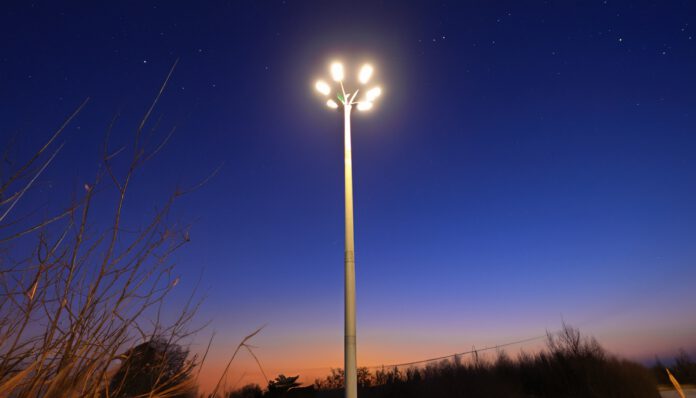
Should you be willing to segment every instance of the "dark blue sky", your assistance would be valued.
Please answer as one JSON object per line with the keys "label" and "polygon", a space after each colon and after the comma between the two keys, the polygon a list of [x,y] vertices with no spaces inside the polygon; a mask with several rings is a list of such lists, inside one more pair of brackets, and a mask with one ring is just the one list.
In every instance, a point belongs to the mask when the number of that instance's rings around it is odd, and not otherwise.
{"label": "dark blue sky", "polygon": [[163,136],[174,125],[178,129],[163,152],[138,176],[126,211],[135,226],[178,184],[191,185],[225,162],[215,179],[177,205],[176,218],[194,222],[191,244],[178,254],[183,292],[195,285],[203,268],[202,285],[208,297],[201,314],[221,336],[220,358],[228,355],[226,346],[260,324],[269,324],[258,344],[269,367],[288,372],[339,364],[342,355],[343,195],[341,115],[328,111],[311,87],[334,56],[345,60],[351,74],[365,59],[374,63],[385,94],[373,112],[355,115],[353,140],[358,300],[359,362],[366,365],[435,356],[537,334],[559,326],[562,318],[592,333],[615,352],[641,359],[696,342],[696,320],[691,316],[696,276],[696,122],[696,4],[687,1],[487,2],[303,2],[289,1],[133,2],[121,5],[48,2],[5,4],[0,20],[0,112],[3,144],[18,133],[17,158],[25,156],[43,141],[86,96],[91,100],[63,137],[65,147],[26,206],[60,206],[96,172],[103,133],[114,114],[121,112],[112,145],[126,144],[173,62],[180,60],[157,112]]}

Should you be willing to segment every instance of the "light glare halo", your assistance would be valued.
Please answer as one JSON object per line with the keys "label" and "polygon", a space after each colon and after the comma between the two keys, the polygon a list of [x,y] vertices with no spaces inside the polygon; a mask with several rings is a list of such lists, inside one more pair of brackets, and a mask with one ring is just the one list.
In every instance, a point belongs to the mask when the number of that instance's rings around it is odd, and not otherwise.
{"label": "light glare halo", "polygon": [[329,95],[330,91],[330,87],[327,83],[322,80],[320,80],[316,82],[315,87],[317,91],[324,95]]}
{"label": "light glare halo", "polygon": [[332,77],[334,81],[339,82],[343,80],[344,78],[344,70],[343,65],[339,62],[335,62],[333,63],[332,63],[330,68]]}
{"label": "light glare halo", "polygon": [[367,83],[372,75],[374,70],[372,66],[368,64],[364,64],[366,65],[363,65],[359,73],[359,81],[363,84]]}
{"label": "light glare halo", "polygon": [[381,88],[379,87],[375,87],[371,89],[366,93],[366,97],[368,101],[373,101],[378,97],[381,95]]}
{"label": "light glare halo", "polygon": [[371,102],[360,102],[359,104],[358,102],[357,109],[360,111],[365,111],[369,110],[373,107],[373,103]]}
{"label": "light glare halo", "polygon": [[332,99],[329,99],[326,103],[327,106],[332,109],[336,109],[338,108],[338,104]]}

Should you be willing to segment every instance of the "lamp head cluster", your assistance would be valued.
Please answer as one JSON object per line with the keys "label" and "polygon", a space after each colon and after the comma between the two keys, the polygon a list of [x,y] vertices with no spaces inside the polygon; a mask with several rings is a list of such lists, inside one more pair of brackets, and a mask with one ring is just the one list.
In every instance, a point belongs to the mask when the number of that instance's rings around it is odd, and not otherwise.
{"label": "lamp head cluster", "polygon": [[[360,99],[356,99],[360,90],[358,88],[353,92],[346,92],[343,83],[345,79],[345,70],[343,64],[339,62],[333,62],[330,66],[330,73],[332,81],[338,84],[334,91],[331,85],[324,80],[318,80],[315,84],[315,89],[321,94],[327,98],[326,105],[332,109],[336,109],[340,106],[352,105],[356,105],[359,111],[366,111],[372,108],[375,100],[381,95],[381,88],[377,86],[372,87],[365,92]],[[360,69],[357,77],[360,84],[365,85],[369,82],[374,73],[374,68],[369,64],[364,64]],[[335,91],[335,100],[331,97]]]}

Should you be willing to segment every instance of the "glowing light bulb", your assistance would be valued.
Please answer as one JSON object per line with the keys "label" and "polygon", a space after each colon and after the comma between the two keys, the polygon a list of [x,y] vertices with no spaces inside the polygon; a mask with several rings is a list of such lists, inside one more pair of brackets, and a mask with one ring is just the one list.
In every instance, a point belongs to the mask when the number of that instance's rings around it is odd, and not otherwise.
{"label": "glowing light bulb", "polygon": [[372,102],[360,102],[359,104],[358,102],[357,109],[360,111],[365,111],[370,110],[373,106]]}
{"label": "glowing light bulb", "polygon": [[376,87],[371,89],[366,93],[366,97],[368,101],[372,101],[381,95],[381,89],[380,87]]}
{"label": "glowing light bulb", "polygon": [[330,86],[325,82],[321,80],[320,80],[316,82],[315,87],[317,91],[324,95],[328,95],[330,92]]}
{"label": "glowing light bulb", "polygon": [[332,109],[336,109],[338,108],[338,104],[332,99],[329,99],[326,103],[327,106]]}
{"label": "glowing light bulb", "polygon": [[342,64],[338,62],[335,62],[331,64],[330,69],[333,80],[337,82],[342,81],[344,78],[344,69]]}
{"label": "glowing light bulb", "polygon": [[372,66],[368,64],[364,64],[359,73],[359,81],[364,84],[368,82],[368,81],[372,75],[374,70]]}

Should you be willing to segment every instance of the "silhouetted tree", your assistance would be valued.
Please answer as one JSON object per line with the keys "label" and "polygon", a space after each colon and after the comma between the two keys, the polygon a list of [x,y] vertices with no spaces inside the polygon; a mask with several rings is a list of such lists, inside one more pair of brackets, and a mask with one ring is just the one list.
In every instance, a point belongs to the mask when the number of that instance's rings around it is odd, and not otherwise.
{"label": "silhouetted tree", "polygon": [[[116,398],[132,397],[156,391],[164,391],[187,382],[190,378],[193,362],[187,361],[188,351],[178,345],[170,343],[164,339],[156,337],[135,347],[124,354],[122,363],[115,375],[111,379],[109,396]],[[180,397],[196,396],[192,391],[184,391],[173,396]]]}
{"label": "silhouetted tree", "polygon": [[263,392],[258,384],[248,384],[239,389],[228,394],[228,398],[260,398],[263,396]]}
{"label": "silhouetted tree", "polygon": [[675,359],[675,363],[672,370],[675,377],[682,383],[696,383],[696,363],[691,359],[689,355],[684,349],[680,349],[678,355]]}
{"label": "silhouetted tree", "polygon": [[357,370],[357,381],[358,387],[363,388],[367,388],[371,386],[372,382],[372,376],[368,368],[366,367],[359,367]]}
{"label": "silhouetted tree", "polygon": [[667,374],[665,370],[666,368],[665,364],[661,361],[659,357],[655,356],[655,364],[650,368],[655,378],[659,384],[669,384],[670,382]]}
{"label": "silhouetted tree", "polygon": [[343,388],[344,384],[344,372],[342,368],[330,368],[330,374],[323,379],[316,379],[315,382],[316,387],[320,389],[325,389],[327,390]]}
{"label": "silhouetted tree", "polygon": [[[344,388],[344,370],[341,368],[331,368],[331,374],[324,379],[315,379],[315,386],[320,389],[340,389]],[[359,388],[368,388],[375,383],[373,382],[386,374],[378,370],[377,375],[373,376],[367,367],[359,367],[357,370],[357,383]]]}
{"label": "silhouetted tree", "polygon": [[288,377],[282,374],[281,374],[274,380],[269,381],[268,386],[268,396],[273,397],[277,397],[282,396],[294,387],[298,387],[302,384],[295,381],[300,377],[298,376],[292,376]]}

